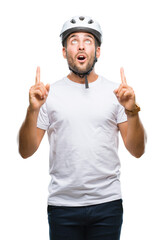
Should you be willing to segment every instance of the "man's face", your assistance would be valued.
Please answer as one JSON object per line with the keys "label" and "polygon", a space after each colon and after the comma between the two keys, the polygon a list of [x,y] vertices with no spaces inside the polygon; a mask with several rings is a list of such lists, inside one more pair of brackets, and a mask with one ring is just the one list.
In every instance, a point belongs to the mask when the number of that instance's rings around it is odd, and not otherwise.
{"label": "man's face", "polygon": [[[63,51],[63,55],[67,60],[68,64],[73,70],[82,74],[90,70],[93,64],[95,57],[95,40],[93,35],[88,33],[83,32],[80,32],[76,33],[70,34],[68,38],[67,39],[67,45],[66,49],[64,46]],[[97,47],[96,52],[96,57],[98,58],[100,54],[100,47]]]}

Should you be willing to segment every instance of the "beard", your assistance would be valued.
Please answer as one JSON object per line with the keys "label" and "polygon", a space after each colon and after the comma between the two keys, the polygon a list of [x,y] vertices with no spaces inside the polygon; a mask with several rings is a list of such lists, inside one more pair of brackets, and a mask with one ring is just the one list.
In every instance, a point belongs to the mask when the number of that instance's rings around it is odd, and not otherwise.
{"label": "beard", "polygon": [[[80,74],[82,75],[90,71],[90,70],[94,64],[95,59],[95,55],[94,54],[89,57],[85,52],[85,54],[87,57],[87,59],[85,63],[81,63],[77,62],[77,56],[79,53],[74,57],[72,57],[67,51],[67,62],[70,69],[76,72],[80,75]],[[80,53],[82,53],[81,51]]]}

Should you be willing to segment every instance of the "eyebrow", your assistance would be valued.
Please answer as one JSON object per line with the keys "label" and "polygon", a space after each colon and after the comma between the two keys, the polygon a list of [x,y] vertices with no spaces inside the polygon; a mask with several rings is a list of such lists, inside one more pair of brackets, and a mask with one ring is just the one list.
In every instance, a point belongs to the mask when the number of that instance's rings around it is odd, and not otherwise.
{"label": "eyebrow", "polygon": [[[80,37],[78,35],[74,34],[72,35],[67,39],[70,39],[74,37]],[[91,35],[86,34],[86,35],[83,36],[88,37],[89,37],[93,39],[95,38]]]}

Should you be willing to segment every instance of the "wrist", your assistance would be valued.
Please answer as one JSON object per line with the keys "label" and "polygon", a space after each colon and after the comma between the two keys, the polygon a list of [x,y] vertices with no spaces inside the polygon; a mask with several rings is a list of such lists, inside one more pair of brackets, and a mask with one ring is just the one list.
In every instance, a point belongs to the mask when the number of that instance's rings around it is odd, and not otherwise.
{"label": "wrist", "polygon": [[137,105],[136,103],[134,108],[135,109],[129,110],[125,108],[125,112],[127,116],[133,116],[137,115],[140,110],[141,110],[138,104]]}
{"label": "wrist", "polygon": [[40,110],[40,108],[34,109],[36,108],[33,108],[30,104],[27,109],[27,112],[30,113],[34,114],[38,114]]}

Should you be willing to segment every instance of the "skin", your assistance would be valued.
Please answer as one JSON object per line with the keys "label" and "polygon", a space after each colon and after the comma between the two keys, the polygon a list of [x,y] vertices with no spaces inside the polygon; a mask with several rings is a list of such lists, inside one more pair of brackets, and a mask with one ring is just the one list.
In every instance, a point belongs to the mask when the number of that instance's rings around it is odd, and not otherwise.
{"label": "skin", "polygon": [[25,120],[22,125],[19,132],[19,150],[20,154],[23,158],[27,158],[34,154],[35,152],[38,148],[43,137],[45,133],[45,131],[41,129],[37,128],[37,120],[40,108],[45,102],[47,98],[50,87],[50,85],[49,84],[45,85],[41,82],[40,81],[40,67],[37,67],[36,73],[35,84],[35,85],[30,88],[29,93],[29,107],[28,107],[26,116]]}
{"label": "skin", "polygon": [[[34,154],[34,153],[38,148],[43,137],[46,131],[38,128],[37,127],[37,119],[39,112],[40,108],[45,102],[47,98],[50,88],[49,84],[45,85],[40,81],[40,68],[38,67],[36,72],[35,85],[30,88],[29,95],[29,106],[27,110],[27,114],[25,120],[22,125],[19,132],[19,152],[23,158],[27,158]],[[69,65],[74,69],[78,69],[82,73],[86,71],[90,66],[93,62],[96,49],[96,57],[99,58],[100,56],[100,47],[95,48],[95,43],[93,35],[83,32],[79,32],[70,35],[67,40],[67,48],[63,47],[62,51],[63,53],[63,57],[67,60]],[[138,158],[141,157],[145,149],[146,135],[138,113],[134,116],[127,116],[127,122],[120,123],[118,126],[126,148],[132,155]],[[121,83],[118,89],[115,90],[114,93],[122,106],[128,110],[133,110],[135,107],[135,95],[134,91],[127,83],[123,68],[120,69],[121,79]],[[78,76],[71,71],[67,77],[71,80],[80,84],[85,84],[85,79]],[[97,80],[98,76],[93,69],[88,76],[88,81],[89,83],[93,82]],[[85,55],[85,61],[79,61],[78,58],[79,54]]]}
{"label": "skin", "polygon": [[[144,154],[146,141],[147,141],[147,137],[143,126],[140,120],[138,112],[137,114],[133,116],[127,115],[127,122],[125,122],[118,124],[119,129],[123,139],[125,146],[127,149],[134,157],[139,158]],[[117,88],[114,92],[120,104],[126,109],[131,111],[131,110],[135,109],[136,102],[135,99],[135,94],[133,88],[128,85],[126,79],[123,68],[121,68],[120,71],[121,79],[121,83],[118,89]]]}
{"label": "skin", "polygon": [[[93,64],[95,56],[93,49],[95,49],[94,44],[94,37],[90,34],[84,34],[84,38],[82,33],[78,33],[80,34],[71,34],[68,38],[67,42],[68,50],[65,48],[63,49],[64,53],[64,57],[67,58],[68,65],[71,66],[72,69],[77,71],[83,74],[84,73],[88,71],[89,71]],[[86,56],[87,60],[88,61],[83,62],[79,62],[77,57],[78,57],[79,54],[83,54]],[[78,47],[77,52],[77,54],[74,54],[76,49]],[[80,49],[78,46],[80,44]],[[85,50],[86,48],[86,52]]]}
{"label": "skin", "polygon": [[[63,47],[63,57],[67,60],[69,65],[74,69],[78,69],[81,73],[85,72],[89,70],[93,63],[95,55],[95,49],[96,51],[96,57],[99,58],[100,54],[100,47],[95,48],[95,42],[94,38],[92,34],[81,32],[77,32],[79,33],[74,33],[69,36],[67,40],[67,48]],[[71,80],[82,84],[86,83],[85,82],[85,79],[80,77],[76,75],[72,72],[71,71],[67,77]],[[93,69],[91,73],[88,76],[88,82],[90,83],[97,80],[98,76]],[[86,60],[84,63],[80,63],[77,59],[77,56],[83,52],[86,56]]]}

